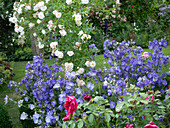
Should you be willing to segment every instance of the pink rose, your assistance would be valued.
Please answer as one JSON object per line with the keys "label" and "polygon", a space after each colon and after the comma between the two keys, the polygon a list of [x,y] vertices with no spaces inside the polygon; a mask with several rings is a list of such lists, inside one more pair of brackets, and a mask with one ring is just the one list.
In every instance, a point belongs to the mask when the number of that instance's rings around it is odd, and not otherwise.
{"label": "pink rose", "polygon": [[63,118],[63,121],[69,120],[69,116],[72,117],[73,116],[73,112],[75,112],[77,108],[78,104],[74,97],[72,96],[67,96],[66,99],[64,106],[67,111],[67,115]]}
{"label": "pink rose", "polygon": [[125,127],[128,128],[133,128],[134,125],[132,124],[126,124]]}
{"label": "pink rose", "polygon": [[170,90],[170,85],[168,85],[168,86]]}
{"label": "pink rose", "polygon": [[151,122],[146,124],[143,128],[158,128],[160,127],[156,126],[156,124],[151,121]]}
{"label": "pink rose", "polygon": [[146,2],[146,5],[148,5],[148,2]]}

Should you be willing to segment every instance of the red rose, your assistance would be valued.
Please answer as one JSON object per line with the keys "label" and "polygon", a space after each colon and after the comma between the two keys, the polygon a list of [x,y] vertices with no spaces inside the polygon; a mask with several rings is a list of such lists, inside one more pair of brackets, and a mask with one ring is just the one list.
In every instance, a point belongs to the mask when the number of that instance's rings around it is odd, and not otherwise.
{"label": "red rose", "polygon": [[168,85],[168,86],[170,90],[170,85]]}
{"label": "red rose", "polygon": [[134,8],[134,6],[133,6],[130,8]]}
{"label": "red rose", "polygon": [[133,128],[134,125],[132,124],[126,124],[125,127],[128,128]]}
{"label": "red rose", "polygon": [[78,104],[74,97],[72,96],[67,96],[66,99],[64,106],[67,111],[67,115],[63,118],[63,121],[65,121],[69,120],[69,116],[72,117],[73,116],[73,112],[75,112],[77,108]]}
{"label": "red rose", "polygon": [[146,5],[148,5],[148,2],[146,2]]}
{"label": "red rose", "polygon": [[89,95],[84,95],[84,100],[89,101],[91,100],[91,96]]}
{"label": "red rose", "polygon": [[134,2],[133,0],[132,2]]}
{"label": "red rose", "polygon": [[156,124],[151,121],[150,123],[146,123],[148,124],[143,127],[144,128],[158,128],[160,127],[156,126]]}

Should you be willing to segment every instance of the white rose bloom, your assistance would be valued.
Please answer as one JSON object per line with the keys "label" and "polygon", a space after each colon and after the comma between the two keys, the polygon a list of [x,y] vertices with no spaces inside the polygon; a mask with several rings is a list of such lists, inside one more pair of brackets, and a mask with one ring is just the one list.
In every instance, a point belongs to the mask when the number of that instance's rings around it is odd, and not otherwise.
{"label": "white rose bloom", "polygon": [[15,17],[11,17],[10,16],[9,21],[13,23],[17,23],[17,18]]}
{"label": "white rose bloom", "polygon": [[86,37],[87,39],[87,34],[83,34],[81,37],[81,38],[83,41]]}
{"label": "white rose bloom", "polygon": [[47,5],[48,3],[48,2],[51,0],[46,0]]}
{"label": "white rose bloom", "polygon": [[33,11],[38,11],[39,9],[40,8],[36,5],[35,7],[34,5]]}
{"label": "white rose bloom", "polygon": [[61,51],[56,50],[55,53],[55,55],[59,58],[63,58],[64,55],[63,54]]}
{"label": "white rose bloom", "polygon": [[83,33],[83,32],[82,29],[78,34],[80,37]]}
{"label": "white rose bloom", "polygon": [[64,26],[59,24],[59,26],[58,24],[59,29],[63,29],[64,27]]}
{"label": "white rose bloom", "polygon": [[94,68],[96,66],[96,62],[95,61],[91,61],[93,62],[90,62],[90,67]]}
{"label": "white rose bloom", "polygon": [[69,51],[66,53],[70,56],[74,55],[74,52],[73,51]]}
{"label": "white rose bloom", "polygon": [[63,29],[59,31],[62,36],[66,36],[67,34],[65,30]]}
{"label": "white rose bloom", "polygon": [[76,70],[76,75],[79,75],[84,73],[84,68],[80,68],[77,72]]}
{"label": "white rose bloom", "polygon": [[43,11],[44,11],[48,8],[46,6],[42,6],[41,9]]}
{"label": "white rose bloom", "polygon": [[33,36],[36,37],[38,35],[35,33],[33,33]]}
{"label": "white rose bloom", "polygon": [[19,31],[18,26],[17,28],[16,26],[14,30],[17,34]]}
{"label": "white rose bloom", "polygon": [[59,12],[56,10],[54,10],[53,13],[55,15]]}
{"label": "white rose bloom", "polygon": [[39,25],[41,22],[41,20],[38,19],[37,22]]}
{"label": "white rose bloom", "polygon": [[22,8],[20,6],[17,11],[19,15],[20,14],[22,13]]}
{"label": "white rose bloom", "polygon": [[63,58],[63,56],[64,56],[62,52],[59,52],[58,58]]}
{"label": "white rose bloom", "polygon": [[35,12],[33,15],[34,18],[37,18],[37,14]]}
{"label": "white rose bloom", "polygon": [[43,12],[42,12],[38,13],[38,15],[39,19],[43,19],[45,17]]}
{"label": "white rose bloom", "polygon": [[81,26],[82,24],[83,23],[79,20],[77,21],[76,22],[77,26]]}
{"label": "white rose bloom", "polygon": [[43,28],[42,33],[42,34],[46,34],[46,32]]}
{"label": "white rose bloom", "polygon": [[44,1],[42,1],[38,3],[37,6],[39,7],[43,7],[44,5]]}
{"label": "white rose bloom", "polygon": [[41,44],[41,42],[39,42],[39,49],[43,49],[44,48],[44,44]]}
{"label": "white rose bloom", "polygon": [[51,41],[50,46],[52,49],[56,48],[56,45],[58,45],[58,42],[52,42]]}
{"label": "white rose bloom", "polygon": [[62,16],[61,12],[57,12],[55,16],[58,18],[60,18]]}
{"label": "white rose bloom", "polygon": [[86,61],[85,65],[88,67],[90,67],[90,61]]}
{"label": "white rose bloom", "polygon": [[23,32],[24,28],[21,26],[19,26],[18,30],[19,32]]}
{"label": "white rose bloom", "polygon": [[82,4],[88,4],[89,2],[89,0],[81,0]]}
{"label": "white rose bloom", "polygon": [[91,39],[91,35],[87,35],[87,39]]}
{"label": "white rose bloom", "polygon": [[84,84],[86,83],[82,80],[78,79],[76,81],[79,87],[82,86],[86,85]]}
{"label": "white rose bloom", "polygon": [[75,15],[75,21],[78,21],[82,19],[80,14],[79,13]]}
{"label": "white rose bloom", "polygon": [[65,70],[69,72],[71,72],[72,71],[74,66],[73,63],[67,63],[66,61],[65,66]]}
{"label": "white rose bloom", "polygon": [[29,23],[29,28],[33,28],[35,25],[34,23]]}
{"label": "white rose bloom", "polygon": [[26,33],[23,31],[19,34],[22,36]]}
{"label": "white rose bloom", "polygon": [[25,8],[25,10],[31,10],[31,6],[27,5]]}
{"label": "white rose bloom", "polygon": [[68,5],[72,4],[72,0],[66,0],[66,2]]}

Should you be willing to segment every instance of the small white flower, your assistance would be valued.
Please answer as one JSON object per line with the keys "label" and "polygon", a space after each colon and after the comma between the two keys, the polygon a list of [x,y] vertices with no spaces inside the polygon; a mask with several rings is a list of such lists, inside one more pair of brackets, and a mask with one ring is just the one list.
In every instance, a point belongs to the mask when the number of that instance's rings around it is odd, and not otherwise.
{"label": "small white flower", "polygon": [[86,85],[84,84],[86,83],[82,80],[78,79],[76,81],[79,87],[82,86]]}
{"label": "small white flower", "polygon": [[18,30],[19,32],[23,32],[24,28],[21,26],[19,26]]}
{"label": "small white flower", "polygon": [[32,104],[29,105],[31,110],[32,110],[36,107]]}
{"label": "small white flower", "polygon": [[29,28],[33,28],[35,25],[34,23],[29,23]]}
{"label": "small white flower", "polygon": [[42,33],[42,34],[46,34],[46,32],[43,28]]}
{"label": "small white flower", "polygon": [[72,0],[66,0],[66,2],[68,5],[72,4]]}
{"label": "small white flower", "polygon": [[43,49],[44,48],[44,44],[41,44],[41,42],[39,42],[39,49]]}
{"label": "small white flower", "polygon": [[82,19],[80,14],[79,13],[75,15],[75,21],[81,21],[81,19]]}
{"label": "small white flower", "polygon": [[74,52],[73,51],[69,51],[66,53],[70,56],[74,55]]}
{"label": "small white flower", "polygon": [[33,11],[38,11],[39,9],[40,8],[36,5],[35,7],[34,5]]}
{"label": "small white flower", "polygon": [[22,113],[20,117],[20,120],[24,120],[27,119],[27,115],[28,117],[27,113],[23,112]]}
{"label": "small white flower", "polygon": [[83,23],[79,20],[77,21],[76,22],[77,26],[81,26],[82,24]]}
{"label": "small white flower", "polygon": [[21,101],[18,101],[18,107],[20,108],[22,106],[23,100],[19,100]]}
{"label": "small white flower", "polygon": [[56,48],[56,45],[58,45],[58,42],[52,42],[51,41],[50,46],[52,49]]}
{"label": "small white flower", "polygon": [[74,66],[73,63],[67,63],[66,61],[65,66],[65,70],[69,72],[71,72],[72,71]]}
{"label": "small white flower", "polygon": [[26,7],[25,5],[25,10],[31,10],[31,6],[27,5]]}
{"label": "small white flower", "polygon": [[82,29],[78,34],[80,37],[83,33],[83,32]]}
{"label": "small white flower", "polygon": [[33,33],[33,36],[36,37],[38,35],[35,33]]}
{"label": "small white flower", "polygon": [[81,0],[82,4],[88,4],[89,2],[89,0]]}
{"label": "small white flower", "polygon": [[60,88],[60,84],[56,84],[52,87],[55,89],[56,89]]}
{"label": "small white flower", "polygon": [[44,6],[44,1],[42,1],[37,4],[37,5],[39,8]]}
{"label": "small white flower", "polygon": [[41,9],[43,11],[44,11],[48,8],[46,6],[42,6]]}
{"label": "small white flower", "polygon": [[83,41],[86,37],[87,39],[87,34],[83,34],[81,37],[81,38]]}
{"label": "small white flower", "polygon": [[59,31],[62,36],[66,36],[67,34],[65,30],[63,29]]}
{"label": "small white flower", "polygon": [[55,53],[55,55],[59,58],[63,58],[64,55],[63,54],[61,51],[56,50]]}
{"label": "small white flower", "polygon": [[61,12],[59,12],[56,10],[54,10],[53,13],[57,18],[60,18],[62,16]]}
{"label": "small white flower", "polygon": [[88,67],[90,67],[90,61],[86,61],[85,65]]}
{"label": "small white flower", "polygon": [[45,17],[43,12],[39,12],[38,15],[39,19],[44,19],[44,17]]}
{"label": "small white flower", "polygon": [[41,22],[41,20],[38,19],[37,22],[39,25]]}
{"label": "small white flower", "polygon": [[9,21],[13,23],[17,23],[17,18],[15,17],[11,17],[10,16]]}
{"label": "small white flower", "polygon": [[80,70],[76,71],[76,75],[79,75],[84,73],[84,68],[80,68],[78,69]]}
{"label": "small white flower", "polygon": [[90,67],[94,68],[96,66],[96,62],[95,61],[91,61],[93,62],[90,62]]}

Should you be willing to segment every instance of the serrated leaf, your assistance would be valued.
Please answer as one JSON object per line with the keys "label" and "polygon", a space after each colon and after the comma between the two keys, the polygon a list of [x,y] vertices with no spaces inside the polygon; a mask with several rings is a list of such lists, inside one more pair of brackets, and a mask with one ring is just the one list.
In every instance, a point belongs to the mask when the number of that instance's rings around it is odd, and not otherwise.
{"label": "serrated leaf", "polygon": [[94,118],[93,114],[90,114],[89,118],[88,116],[88,120],[91,124],[92,123]]}

